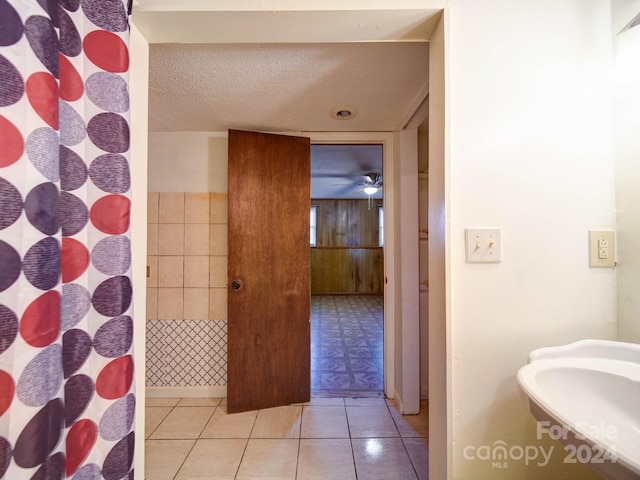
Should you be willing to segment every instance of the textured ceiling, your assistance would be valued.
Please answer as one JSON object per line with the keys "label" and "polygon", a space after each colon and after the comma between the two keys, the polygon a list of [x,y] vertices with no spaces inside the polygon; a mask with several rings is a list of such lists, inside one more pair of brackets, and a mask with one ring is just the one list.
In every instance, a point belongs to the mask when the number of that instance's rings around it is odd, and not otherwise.
{"label": "textured ceiling", "polygon": [[[225,131],[230,128],[267,131],[393,131],[403,127],[427,94],[428,76],[428,44],[423,42],[372,42],[362,43],[283,44],[150,44],[149,130],[157,132],[192,131]],[[330,114],[333,108],[344,106],[358,110],[350,120],[333,119]]]}
{"label": "textured ceiling", "polygon": [[[424,42],[367,42],[362,43],[230,44],[150,44],[149,107],[149,130],[155,132],[224,132],[229,128],[273,132],[306,132],[395,131],[404,127],[428,94],[428,44]],[[317,198],[367,198],[366,194],[353,195],[364,175],[373,172],[382,173],[382,152],[379,146],[314,146],[312,153],[312,197]],[[335,119],[330,112],[337,108],[347,108],[356,113],[349,119]]]}

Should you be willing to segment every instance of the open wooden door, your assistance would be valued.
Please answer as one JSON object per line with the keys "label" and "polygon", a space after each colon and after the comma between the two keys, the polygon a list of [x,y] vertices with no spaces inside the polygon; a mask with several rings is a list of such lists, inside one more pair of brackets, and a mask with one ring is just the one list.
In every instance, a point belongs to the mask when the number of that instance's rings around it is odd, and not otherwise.
{"label": "open wooden door", "polygon": [[228,159],[229,215],[228,252],[228,348],[227,409],[230,413],[310,401],[310,257],[309,234],[310,190],[310,138],[230,130]]}

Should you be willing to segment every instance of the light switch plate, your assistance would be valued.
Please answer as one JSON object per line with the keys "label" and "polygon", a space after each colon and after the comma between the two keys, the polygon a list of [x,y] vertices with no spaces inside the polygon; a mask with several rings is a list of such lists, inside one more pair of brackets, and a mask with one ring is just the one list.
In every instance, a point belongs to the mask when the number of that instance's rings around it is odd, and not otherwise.
{"label": "light switch plate", "polygon": [[465,230],[466,240],[466,259],[467,263],[497,263],[501,262],[501,230],[498,228],[469,228]]}
{"label": "light switch plate", "polygon": [[589,266],[596,268],[611,268],[616,266],[615,253],[615,236],[614,231],[589,231]]}

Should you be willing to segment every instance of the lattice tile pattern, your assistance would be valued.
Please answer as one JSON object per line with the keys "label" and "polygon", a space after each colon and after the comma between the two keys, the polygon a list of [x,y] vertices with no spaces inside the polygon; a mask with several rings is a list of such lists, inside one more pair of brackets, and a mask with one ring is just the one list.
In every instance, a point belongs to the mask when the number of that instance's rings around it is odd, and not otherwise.
{"label": "lattice tile pattern", "polygon": [[209,386],[226,385],[226,362],[227,348],[226,321],[198,320],[152,320],[147,322],[147,361],[146,382],[147,386]]}

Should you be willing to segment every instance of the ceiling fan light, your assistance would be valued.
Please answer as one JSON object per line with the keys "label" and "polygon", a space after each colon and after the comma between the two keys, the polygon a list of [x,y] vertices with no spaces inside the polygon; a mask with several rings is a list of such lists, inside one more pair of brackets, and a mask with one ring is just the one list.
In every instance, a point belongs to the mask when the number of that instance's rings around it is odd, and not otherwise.
{"label": "ceiling fan light", "polygon": [[364,192],[368,195],[372,195],[378,192],[378,187],[372,186],[368,186],[364,188]]}

